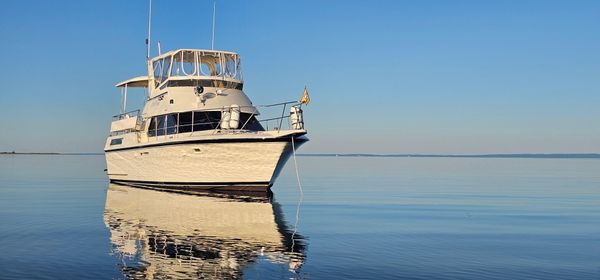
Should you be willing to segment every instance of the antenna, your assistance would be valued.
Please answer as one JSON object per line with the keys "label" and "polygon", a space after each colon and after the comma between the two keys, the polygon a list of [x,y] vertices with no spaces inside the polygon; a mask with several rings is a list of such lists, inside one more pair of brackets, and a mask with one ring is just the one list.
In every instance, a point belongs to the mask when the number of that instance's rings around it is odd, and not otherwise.
{"label": "antenna", "polygon": [[147,61],[150,57],[151,37],[151,24],[152,6],[152,0],[149,0],[149,4],[148,21],[148,33],[146,41],[147,53]]}
{"label": "antenna", "polygon": [[214,50],[214,46],[215,24],[216,4],[216,0],[213,0],[213,8],[212,25],[212,38],[211,49]]}

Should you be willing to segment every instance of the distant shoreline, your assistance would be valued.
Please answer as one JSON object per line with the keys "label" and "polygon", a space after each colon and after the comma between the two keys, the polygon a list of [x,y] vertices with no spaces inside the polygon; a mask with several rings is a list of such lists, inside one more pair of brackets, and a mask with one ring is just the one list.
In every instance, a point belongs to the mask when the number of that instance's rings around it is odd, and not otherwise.
{"label": "distant shoreline", "polygon": [[[507,154],[382,154],[360,153],[303,153],[296,156],[311,157],[364,157],[387,158],[413,157],[418,158],[519,158],[542,159],[600,159],[600,153],[529,153]],[[47,152],[0,152],[0,156],[5,155],[104,155],[104,153],[69,153]]]}
{"label": "distant shoreline", "polygon": [[0,152],[0,155],[102,155],[105,153],[68,153],[48,152]]}
{"label": "distant shoreline", "polygon": [[16,152],[12,151],[14,152],[0,152],[0,154],[5,155],[60,155],[60,153],[56,153],[40,152]]}

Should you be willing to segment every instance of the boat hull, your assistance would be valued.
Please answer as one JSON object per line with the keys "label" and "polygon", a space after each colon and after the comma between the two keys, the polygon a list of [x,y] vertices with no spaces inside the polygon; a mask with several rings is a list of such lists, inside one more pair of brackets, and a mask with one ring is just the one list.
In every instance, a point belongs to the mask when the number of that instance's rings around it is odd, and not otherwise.
{"label": "boat hull", "polygon": [[[281,170],[292,153],[292,145],[289,138],[281,141],[261,141],[251,142],[201,143],[195,142],[185,143],[174,143],[170,145],[139,147],[120,150],[106,151],[107,172],[111,182],[128,185],[164,189],[231,191],[268,191]],[[298,139],[295,144],[299,146],[303,141]]]}

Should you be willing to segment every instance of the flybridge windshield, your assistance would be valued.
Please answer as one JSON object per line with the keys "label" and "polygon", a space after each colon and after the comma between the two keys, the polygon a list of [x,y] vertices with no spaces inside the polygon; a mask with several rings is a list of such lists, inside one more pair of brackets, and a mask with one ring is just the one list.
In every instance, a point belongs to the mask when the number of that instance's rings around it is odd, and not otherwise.
{"label": "flybridge windshield", "polygon": [[196,50],[182,50],[153,62],[154,76],[155,80],[160,84],[170,77],[222,77],[234,79],[242,81],[242,73],[239,55],[227,53]]}

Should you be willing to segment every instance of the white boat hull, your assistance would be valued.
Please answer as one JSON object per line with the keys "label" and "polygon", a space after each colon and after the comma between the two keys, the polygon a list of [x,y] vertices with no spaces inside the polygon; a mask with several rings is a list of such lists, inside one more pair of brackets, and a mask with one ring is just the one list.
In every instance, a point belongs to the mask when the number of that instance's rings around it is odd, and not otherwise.
{"label": "white boat hull", "polygon": [[[250,142],[200,143],[196,142],[182,143],[174,143],[167,145],[140,147],[111,151],[106,151],[107,172],[111,182],[124,184],[163,188],[168,188],[192,190],[266,191],[271,187],[275,179],[292,152],[291,142],[287,141],[258,141]],[[303,142],[297,141],[296,147]]]}

